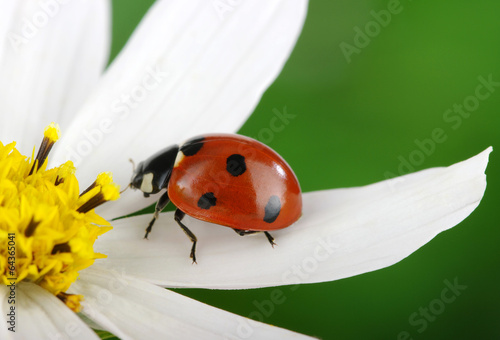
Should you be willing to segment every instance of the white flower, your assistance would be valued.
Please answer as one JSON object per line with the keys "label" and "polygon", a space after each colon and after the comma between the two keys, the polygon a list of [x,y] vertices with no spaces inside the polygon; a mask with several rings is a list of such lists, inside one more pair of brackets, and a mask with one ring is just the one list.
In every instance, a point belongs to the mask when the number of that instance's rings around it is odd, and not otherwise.
{"label": "white flower", "polygon": [[[253,110],[263,93],[282,68],[300,32],[306,12],[307,0],[231,1],[158,1],[144,19],[124,49],[100,79],[100,73],[105,64],[109,42],[109,3],[96,0],[3,2],[0,2],[0,36],[4,38],[0,50],[1,141],[16,141],[24,154],[29,154],[43,127],[52,120],[60,123],[64,135],[54,149],[51,160],[56,165],[71,159],[78,166],[77,177],[81,183],[91,183],[99,172],[112,171],[118,184],[127,185],[131,174],[129,158],[141,160],[161,148],[198,134],[212,132],[235,132]],[[84,294],[82,316],[88,323],[110,331],[122,338],[231,338],[304,338],[299,334],[253,321],[208,306],[156,286],[234,289],[329,281],[382,268],[398,262],[432,239],[438,233],[454,226],[470,214],[481,200],[486,184],[484,173],[490,148],[477,156],[447,168],[436,168],[359,188],[329,190],[305,193],[303,217],[293,226],[274,233],[280,247],[273,249],[259,238],[239,239],[227,229],[186,217],[186,223],[198,236],[198,265],[191,265],[188,255],[189,242],[174,223],[172,213],[162,213],[149,240],[143,240],[144,227],[152,216],[139,216],[113,221],[114,230],[100,237],[94,248],[109,257],[82,271],[67,293]],[[55,338],[59,335],[87,339],[96,337],[83,321],[51,294],[33,283],[20,283],[16,298],[19,322],[16,334],[22,337]],[[140,193],[127,191],[119,201],[102,206],[98,212],[107,218],[126,215],[150,204],[158,197],[143,199]],[[7,322],[8,288],[1,286],[3,324]],[[2,338],[15,338],[3,325],[0,333]]]}

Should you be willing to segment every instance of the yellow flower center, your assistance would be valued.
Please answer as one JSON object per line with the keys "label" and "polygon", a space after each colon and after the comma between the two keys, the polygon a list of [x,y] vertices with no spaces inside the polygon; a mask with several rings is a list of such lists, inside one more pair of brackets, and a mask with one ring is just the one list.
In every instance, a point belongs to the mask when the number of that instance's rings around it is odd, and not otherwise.
{"label": "yellow flower center", "polygon": [[95,258],[105,258],[105,255],[94,252],[93,245],[98,236],[112,229],[109,223],[94,212],[94,208],[106,201],[118,199],[119,195],[118,185],[114,184],[110,173],[101,173],[90,187],[81,193],[77,179],[74,174],[76,170],[71,160],[55,168],[47,170],[47,157],[52,147],[59,137],[59,127],[53,123],[45,129],[43,141],[36,157],[32,154],[31,158],[22,155],[15,147],[15,142],[5,145],[0,142],[0,284],[10,285],[25,281],[36,283],[59,298],[74,311],[79,311],[81,296],[64,293],[76,279],[79,271],[93,264]]}

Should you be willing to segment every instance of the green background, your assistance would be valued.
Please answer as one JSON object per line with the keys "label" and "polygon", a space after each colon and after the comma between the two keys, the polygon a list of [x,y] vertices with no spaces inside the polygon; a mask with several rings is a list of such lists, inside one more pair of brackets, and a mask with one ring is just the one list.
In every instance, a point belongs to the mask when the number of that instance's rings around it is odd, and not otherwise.
{"label": "green background", "polygon": [[[444,112],[474,95],[479,76],[500,81],[500,2],[488,0],[462,1],[401,0],[399,14],[393,14],[390,21],[347,61],[339,46],[343,42],[355,46],[355,26],[365,32],[365,25],[375,20],[370,12],[388,9],[388,1],[312,0],[302,34],[290,58],[279,77],[265,94],[257,109],[239,133],[255,137],[267,126],[273,109],[287,108],[288,113],[297,115],[284,130],[275,134],[267,143],[285,157],[295,170],[304,191],[364,185],[386,179],[388,172],[398,174],[402,159],[411,162],[411,171],[438,166],[447,166],[475,155],[491,145],[498,150],[491,154],[487,171],[488,185],[483,202],[463,223],[439,236],[406,259],[391,267],[354,277],[327,283],[304,285],[295,290],[285,287],[277,288],[284,293],[285,301],[263,320],[268,323],[325,339],[405,339],[404,331],[413,339],[500,339],[499,240],[500,165],[497,154],[500,150],[499,126],[500,86],[454,129],[455,121],[445,121]],[[246,317],[258,309],[254,303],[268,300],[274,288],[240,291],[217,291],[186,289],[175,291]],[[112,57],[116,55],[153,1],[115,0],[113,4],[113,34]],[[421,159],[416,158],[416,140],[430,139],[434,129],[443,129],[447,140],[435,145],[435,150]],[[467,286],[453,302],[440,305],[441,293],[446,287],[445,280]],[[434,308],[424,328],[421,315],[412,323],[408,320],[412,314],[429,307]]]}

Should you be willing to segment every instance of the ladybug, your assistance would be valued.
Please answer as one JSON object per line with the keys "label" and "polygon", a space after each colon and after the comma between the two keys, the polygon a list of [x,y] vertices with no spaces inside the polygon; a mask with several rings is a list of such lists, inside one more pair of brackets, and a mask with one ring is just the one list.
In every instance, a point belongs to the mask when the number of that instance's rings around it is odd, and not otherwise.
{"label": "ladybug", "polygon": [[274,239],[268,231],[285,228],[297,221],[302,213],[302,201],[300,185],[293,171],[283,158],[267,146],[251,138],[232,134],[210,134],[193,138],[180,145],[173,145],[158,152],[139,164],[134,170],[130,185],[134,189],[140,189],[146,197],[166,189],[157,202],[153,218],[146,229],[146,239],[160,213],[171,201],[176,208],[174,219],[192,241],[190,257],[196,263],[195,253],[197,238],[182,221],[186,214],[197,219],[229,227],[242,236],[263,231],[269,242],[274,246]]}

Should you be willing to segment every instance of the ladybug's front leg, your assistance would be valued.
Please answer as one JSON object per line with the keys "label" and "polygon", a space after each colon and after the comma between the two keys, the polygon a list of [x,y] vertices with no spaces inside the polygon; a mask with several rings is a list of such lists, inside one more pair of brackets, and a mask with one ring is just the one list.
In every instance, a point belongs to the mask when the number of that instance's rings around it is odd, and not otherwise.
{"label": "ladybug's front leg", "polygon": [[151,232],[153,225],[158,217],[159,217],[159,213],[167,206],[170,201],[167,190],[160,198],[157,202],[156,204],[155,211],[153,218],[146,229],[146,232],[144,238],[148,239],[147,238],[149,233]]}
{"label": "ladybug's front leg", "polygon": [[193,261],[193,263],[197,263],[195,254],[197,239],[195,235],[181,222],[185,215],[186,214],[179,209],[176,209],[174,219],[183,230],[193,243],[192,246],[191,250],[190,257]]}

